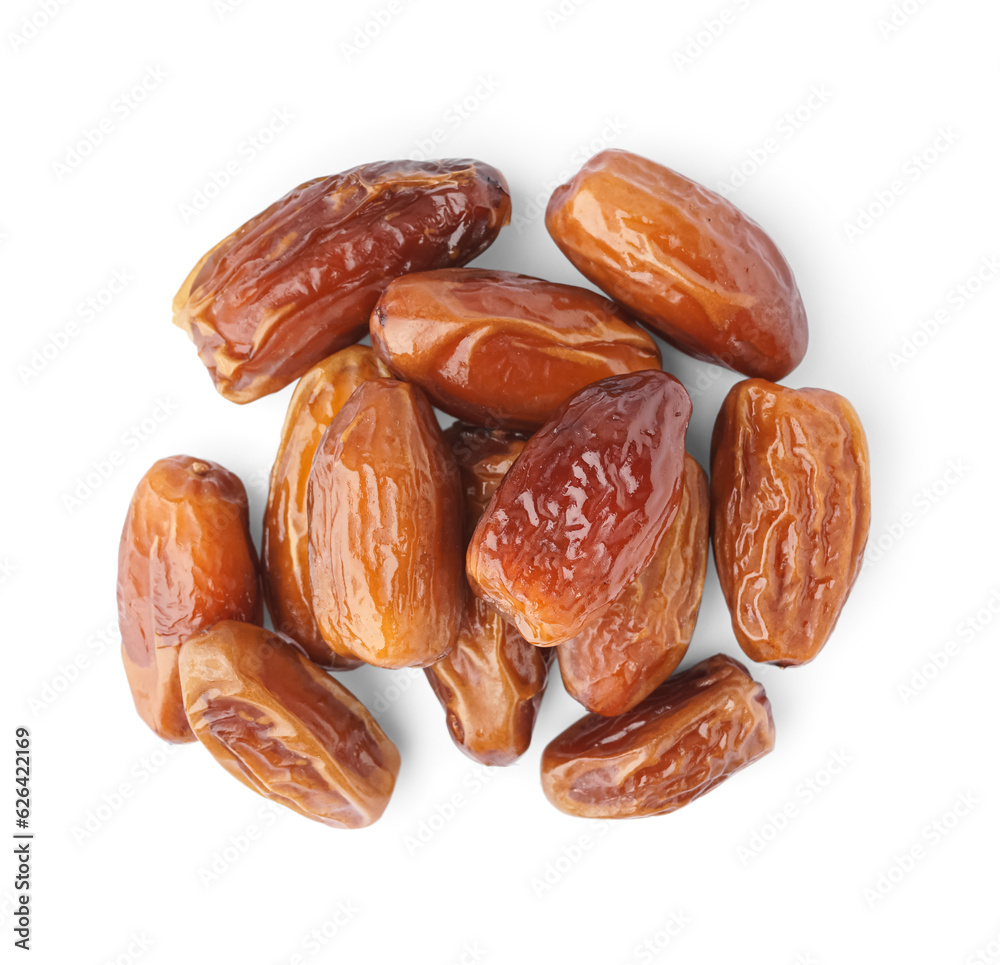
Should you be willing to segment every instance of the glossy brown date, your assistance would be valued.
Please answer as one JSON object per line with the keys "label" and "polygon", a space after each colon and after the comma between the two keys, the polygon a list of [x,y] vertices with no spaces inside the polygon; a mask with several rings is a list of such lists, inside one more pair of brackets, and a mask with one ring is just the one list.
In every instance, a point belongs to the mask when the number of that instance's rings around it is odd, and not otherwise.
{"label": "glossy brown date", "polygon": [[139,482],[131,501],[121,536],[118,562],[117,601],[123,661],[138,715],[162,738],[176,743],[194,740],[183,709],[177,667],[178,650],[187,637],[217,621],[229,618],[261,623],[263,615],[256,553],[250,535],[246,492],[239,478],[216,463],[185,456],[174,456],[157,461]]}
{"label": "glossy brown date", "polygon": [[584,275],[662,337],[686,353],[753,376],[779,380],[793,370],[805,355],[808,338],[806,315],[794,277],[783,255],[762,228],[720,195],[659,164],[622,150],[609,150],[592,157],[572,180],[556,189],[547,207],[546,226],[559,248]]}
{"label": "glossy brown date", "polygon": [[364,706],[348,690],[305,657],[291,642],[259,627],[235,621],[222,621],[199,635],[189,638],[181,648],[179,666],[184,705],[193,733],[231,775],[263,797],[328,826],[340,828],[364,828],[379,819],[389,801],[400,766],[399,752]]}
{"label": "glossy brown date", "polygon": [[309,560],[314,612],[322,636],[337,653],[383,667],[425,666],[443,657],[455,645],[465,594],[460,484],[455,461],[443,439],[431,407],[418,387],[389,378],[364,381],[329,425],[316,451],[308,483],[309,529]]}
{"label": "glossy brown date", "polygon": [[832,631],[861,568],[870,522],[870,484],[867,442],[858,415],[847,400],[832,392],[811,388],[796,390],[754,378],[737,383],[727,395],[715,425],[712,442],[712,528],[716,567],[739,645],[751,659],[789,666],[806,663],[817,655]]}
{"label": "glossy brown date", "polygon": [[474,591],[514,624],[530,643],[554,647],[577,634],[619,596],[650,562],[680,503],[686,429],[692,405],[682,385],[670,375],[653,370],[601,380],[579,391],[533,436],[496,491],[472,537],[467,554],[467,572]]}
{"label": "glossy brown date", "polygon": [[[519,632],[476,596],[468,594],[454,650],[424,671],[430,684],[446,713],[447,726],[454,741],[469,757],[488,765],[510,765],[527,750],[546,683],[552,651],[530,645]],[[464,491],[466,534],[471,533],[494,490],[522,450],[526,441],[509,433],[456,424],[444,433],[458,463]]]}
{"label": "glossy brown date", "polygon": [[547,281],[507,271],[458,268],[405,275],[390,282],[371,317],[372,346],[397,376],[421,385],[437,408],[474,424],[511,429],[537,429],[567,398],[585,385],[609,376],[662,367],[655,341],[611,301],[587,289]]}
{"label": "glossy brown date", "polygon": [[774,728],[770,705],[761,685],[753,681],[741,664],[724,655],[716,655],[667,680],[634,709],[612,719],[589,713],[557,737],[544,750],[541,768],[544,794],[557,809],[574,816],[608,819],[636,818],[672,812],[698,798],[742,768],[771,751],[774,743]]}
{"label": "glossy brown date", "polygon": [[387,377],[389,372],[369,347],[350,346],[322,361],[307,372],[298,383],[289,403],[278,451],[272,469],[263,526],[262,565],[265,598],[275,628],[296,640],[315,663],[335,669],[350,669],[361,662],[334,653],[321,635],[313,613],[308,557],[308,525],[307,484],[313,456],[328,425],[360,384],[369,379]]}
{"label": "glossy brown date", "polygon": [[174,298],[174,323],[189,333],[220,394],[242,404],[280,389],[331,353],[362,338],[367,333],[369,316],[388,281],[407,272],[463,265],[487,248],[510,218],[510,198],[502,174],[480,161],[465,160],[391,161],[368,164],[299,185],[210,250],[196,265]]}
{"label": "glossy brown date", "polygon": [[650,564],[612,605],[582,632],[557,648],[562,678],[567,691],[589,710],[608,717],[622,714],[638,704],[673,672],[683,659],[695,627],[705,578],[708,552],[709,509],[708,481],[703,470],[689,454],[685,458],[680,505]]}

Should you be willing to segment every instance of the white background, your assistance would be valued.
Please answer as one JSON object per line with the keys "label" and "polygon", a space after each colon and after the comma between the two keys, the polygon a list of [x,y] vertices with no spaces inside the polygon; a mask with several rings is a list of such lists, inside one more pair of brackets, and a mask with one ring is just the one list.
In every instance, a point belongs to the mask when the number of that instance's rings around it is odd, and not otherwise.
{"label": "white background", "polygon": [[[387,23],[353,50],[357,30],[387,3],[66,2],[46,24],[41,5],[11,0],[0,16],[5,135],[0,184],[0,274],[4,304],[1,592],[6,659],[0,679],[0,736],[11,746],[16,724],[33,731],[34,960],[46,962],[437,962],[911,962],[960,965],[994,942],[980,961],[1000,960],[1000,790],[996,744],[1000,568],[996,556],[998,278],[958,288],[998,257],[997,6],[987,0],[907,0],[894,16],[892,0],[635,2],[538,3],[395,0]],[[397,791],[383,820],[363,832],[339,832],[269,807],[224,773],[197,744],[167,755],[134,712],[116,647],[114,589],[118,538],[131,490],[153,460],[179,451],[220,461],[247,482],[258,537],[265,485],[290,389],[242,408],[218,397],[184,334],[170,324],[170,298],[204,250],[297,183],[367,161],[413,154],[436,129],[443,135],[427,155],[481,157],[507,174],[517,220],[479,262],[584,285],[546,235],[539,213],[552,187],[601,146],[627,147],[717,188],[742,163],[749,174],[732,197],[773,235],[794,267],[810,316],[810,352],[787,383],[836,389],[854,402],[869,433],[874,505],[869,561],[828,647],[811,666],[790,671],[754,666],[774,705],[776,751],[691,807],[669,816],[608,826],[565,817],[545,802],[536,777],[541,747],[581,712],[554,679],[530,750],[515,768],[482,772],[454,748],[422,674],[361,670],[343,679],[371,706],[404,755]],[[712,420],[735,375],[666,351],[664,364],[688,385],[696,405],[688,445],[704,465]],[[686,666],[719,650],[739,655],[713,571]],[[12,941],[13,860],[0,861],[3,960]],[[81,313],[119,271],[129,283],[89,320]],[[0,831],[13,832],[13,747],[7,747],[7,810]],[[222,190],[209,186],[231,160],[236,170]],[[906,874],[896,860],[918,848]]]}

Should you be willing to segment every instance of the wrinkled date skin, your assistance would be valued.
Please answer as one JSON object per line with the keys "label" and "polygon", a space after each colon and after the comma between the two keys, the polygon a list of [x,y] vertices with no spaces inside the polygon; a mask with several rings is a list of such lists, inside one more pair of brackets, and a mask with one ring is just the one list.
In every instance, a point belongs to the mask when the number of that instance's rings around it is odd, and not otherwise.
{"label": "wrinkled date skin", "polygon": [[361,828],[371,824],[383,814],[393,790],[400,763],[399,752],[364,706],[349,691],[303,655],[292,643],[259,627],[235,621],[223,621],[182,645],[179,662],[184,704],[194,734],[227,771],[255,792],[304,816],[335,828]]}
{"label": "wrinkled date skin", "polygon": [[730,610],[734,632],[743,651],[754,660],[792,667],[812,660],[828,640],[862,565],[870,521],[870,480],[866,436],[854,408],[843,397],[828,391],[811,388],[796,390],[753,378],[736,384],[726,397],[715,425],[712,442],[712,522],[714,554],[721,587]]}
{"label": "wrinkled date skin", "polygon": [[588,714],[554,739],[543,752],[541,769],[544,794],[557,809],[574,816],[607,819],[637,818],[672,812],[698,798],[742,768],[770,752],[774,744],[774,728],[770,705],[762,686],[754,681],[739,662],[718,654],[667,680],[638,706],[623,715],[610,718]]}
{"label": "wrinkled date skin", "polygon": [[681,383],[666,373],[653,370],[601,380],[579,391],[533,436],[496,491],[474,533],[467,551],[467,571],[473,590],[515,625],[526,639],[538,645],[555,646],[575,636],[619,596],[651,562],[662,537],[674,517],[680,501],[686,427],[691,413],[691,402]]}
{"label": "wrinkled date skin", "polygon": [[708,482],[704,471],[690,455],[685,456],[681,499],[676,516],[668,528],[650,565],[600,617],[577,636],[558,647],[558,657],[565,689],[589,710],[608,717],[622,714],[636,706],[674,671],[685,656],[695,627],[703,589],[708,556],[709,500]]}
{"label": "wrinkled date skin", "polygon": [[174,299],[174,323],[188,332],[221,395],[242,404],[282,388],[326,356],[366,335],[369,316],[389,280],[407,272],[463,265],[486,249],[509,220],[511,204],[505,180],[497,170],[476,160],[417,161],[390,161],[368,164],[301,184],[214,247],[196,264]]}
{"label": "wrinkled date skin", "polygon": [[[455,648],[446,657],[424,670],[430,685],[446,712],[448,728],[455,743],[471,758],[488,765],[510,765],[527,750],[546,683],[552,651],[533,646],[482,601],[470,593],[466,600]],[[526,441],[508,433],[456,424],[444,433],[459,464],[465,499],[466,534],[470,534],[498,484],[523,449]]]}
{"label": "wrinkled date skin", "polygon": [[308,486],[309,524],[309,562],[315,616],[324,639],[337,653],[383,667],[427,666],[447,654],[455,644],[465,595],[460,482],[454,459],[443,438],[430,405],[418,387],[392,379],[365,381],[329,425],[314,458]]}
{"label": "wrinkled date skin", "polygon": [[778,380],[792,371],[804,356],[808,342],[807,319],[798,288],[786,260],[764,230],[723,197],[665,167],[623,150],[609,150],[592,157],[572,180],[555,190],[547,208],[546,225],[554,241],[579,271],[657,333],[684,352],[752,376]]}
{"label": "wrinkled date skin", "polygon": [[352,346],[331,356],[310,369],[298,383],[290,401],[276,458],[271,471],[269,491],[264,517],[262,550],[263,582],[265,597],[275,628],[296,640],[315,663],[335,669],[351,669],[361,662],[336,655],[322,637],[312,609],[312,593],[309,573],[307,484],[313,457],[325,430],[359,385],[369,379],[386,377],[390,374],[371,349],[363,346]]}
{"label": "wrinkled date skin", "polygon": [[398,376],[421,385],[437,408],[474,424],[509,429],[538,429],[567,398],[586,385],[609,376],[662,367],[657,344],[612,302],[589,290],[504,271],[459,268],[405,275],[389,284],[371,318],[372,347]]}
{"label": "wrinkled date skin", "polygon": [[250,535],[247,495],[237,476],[215,463],[186,456],[175,456],[157,461],[139,482],[131,500],[120,542],[117,585],[117,604],[122,643],[122,657],[137,712],[159,737],[175,743],[195,740],[183,710],[177,666],[178,650],[187,637],[222,619],[232,618],[260,624],[263,618],[257,558]]}

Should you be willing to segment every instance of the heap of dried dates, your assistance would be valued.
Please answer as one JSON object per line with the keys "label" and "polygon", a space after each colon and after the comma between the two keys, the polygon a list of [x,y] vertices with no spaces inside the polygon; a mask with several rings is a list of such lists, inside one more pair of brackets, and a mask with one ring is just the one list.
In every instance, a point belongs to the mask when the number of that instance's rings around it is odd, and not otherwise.
{"label": "heap of dried dates", "polygon": [[[751,660],[790,666],[808,662],[824,647],[859,571],[869,525],[868,457],[864,432],[850,403],[830,391],[780,386],[807,350],[807,318],[789,265],[764,231],[726,200],[663,166],[622,151],[605,151],[553,193],[545,221],[554,241],[581,273],[608,295],[509,272],[462,267],[489,246],[510,218],[511,200],[501,172],[478,161],[383,162],[302,184],[237,230],[199,260],[174,300],[175,322],[188,332],[221,395],[244,404],[296,381],[272,471],[259,560],[250,536],[247,497],[239,478],[212,461],[179,456],[157,461],[135,490],[122,533],[117,587],[123,659],[138,713],[166,741],[201,741],[231,774],[258,793],[329,826],[355,828],[375,822],[388,804],[400,765],[399,752],[364,706],[330,673],[360,666],[423,667],[457,746],[481,763],[508,765],[527,750],[554,653],[568,692],[591,712],[549,743],[542,757],[543,792],[562,812],[596,818],[636,817],[675,811],[773,748],[770,702],[742,664],[719,653],[674,676],[694,631],[706,570],[709,536],[737,642]],[[680,350],[746,374],[722,404],[712,439],[711,480],[684,448],[692,403],[680,381],[662,371],[658,344],[635,320]],[[442,432],[434,407],[459,420]],[[277,632],[263,629],[264,602]]]}

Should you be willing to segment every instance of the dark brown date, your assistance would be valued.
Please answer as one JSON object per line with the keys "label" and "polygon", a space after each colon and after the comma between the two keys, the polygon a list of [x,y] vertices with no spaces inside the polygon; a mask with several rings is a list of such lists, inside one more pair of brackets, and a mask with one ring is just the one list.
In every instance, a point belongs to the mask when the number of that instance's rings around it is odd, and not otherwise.
{"label": "dark brown date", "polygon": [[751,659],[790,667],[812,661],[829,638],[861,568],[870,522],[870,483],[867,441],[857,414],[847,400],[833,392],[811,388],[796,390],[754,378],[736,384],[727,395],[717,419],[712,440],[712,517],[714,552],[720,583],[731,613],[733,629],[741,647]]}
{"label": "dark brown date", "polygon": [[608,718],[589,713],[553,740],[542,754],[542,786],[548,800],[561,811],[575,816],[608,819],[634,818],[669,813],[689,803],[773,749],[774,729],[770,705],[761,685],[753,681],[741,664],[724,655],[716,655],[667,680],[638,706],[619,717]]}
{"label": "dark brown date", "polygon": [[722,196],[657,163],[624,151],[611,149],[592,157],[575,177],[554,191],[546,213],[547,229],[565,255],[589,279],[657,333],[684,352],[754,376],[778,380],[792,371],[805,355],[808,338],[806,314],[792,272],[782,254],[763,229]]}
{"label": "dark brown date", "polygon": [[313,457],[325,430],[359,385],[369,379],[389,376],[389,372],[369,347],[352,346],[331,356],[310,369],[298,383],[289,403],[278,451],[272,469],[263,526],[262,560],[265,597],[275,628],[296,640],[315,663],[335,669],[351,669],[361,662],[335,654],[323,638],[313,614],[311,582],[309,577],[307,483]]}
{"label": "dark brown date", "polygon": [[315,616],[324,639],[339,654],[382,667],[426,666],[447,654],[455,644],[465,594],[460,483],[453,456],[444,441],[430,405],[419,388],[390,378],[365,381],[331,422],[316,451],[308,483],[309,527],[309,563]]}
{"label": "dark brown date", "polygon": [[660,368],[660,353],[654,341],[612,302],[592,291],[505,271],[458,268],[405,275],[390,282],[371,318],[372,346],[397,376],[420,385],[439,409],[475,424],[510,429],[536,429],[542,425],[562,402],[585,385],[612,375]]}
{"label": "dark brown date", "polygon": [[467,570],[473,590],[515,625],[532,644],[555,646],[575,636],[620,595],[650,563],[664,533],[672,521],[680,501],[685,435],[692,404],[682,385],[670,375],[653,370],[601,380],[579,391],[533,436],[496,491],[474,533],[467,552]]}
{"label": "dark brown date", "polygon": [[[552,651],[530,645],[519,632],[476,596],[468,594],[454,650],[424,671],[433,690],[445,710],[449,731],[456,744],[471,758],[489,765],[509,765],[527,750],[548,675],[548,667]],[[455,424],[445,434],[459,467],[464,490],[466,531],[470,534],[498,484],[523,449],[525,441],[508,433]]]}
{"label": "dark brown date", "polygon": [[364,706],[348,690],[305,657],[291,642],[259,627],[235,621],[223,621],[189,640],[181,648],[179,664],[184,706],[194,734],[228,772],[253,791],[300,814],[331,827],[354,828],[369,826],[381,816],[391,796],[400,764],[399,752]]}
{"label": "dark brown date", "polygon": [[118,562],[117,599],[123,661],[138,715],[162,738],[176,743],[195,739],[184,714],[177,668],[178,649],[187,637],[220,620],[230,618],[260,623],[263,616],[257,557],[249,532],[247,495],[239,478],[216,463],[187,456],[176,456],[158,460],[140,481],[132,497],[121,537]]}
{"label": "dark brown date", "polygon": [[652,562],[613,604],[582,632],[557,648],[562,678],[567,691],[589,710],[608,717],[622,714],[638,704],[673,672],[683,659],[695,627],[705,578],[708,552],[709,509],[708,481],[703,470],[691,456],[686,454],[681,499],[676,516],[663,537]]}
{"label": "dark brown date", "polygon": [[174,298],[174,322],[190,335],[220,394],[243,404],[284,387],[326,356],[362,338],[368,331],[369,316],[388,281],[407,272],[463,265],[487,248],[510,218],[510,198],[502,174],[483,162],[467,160],[391,161],[368,164],[299,185],[210,250],[193,269]]}

